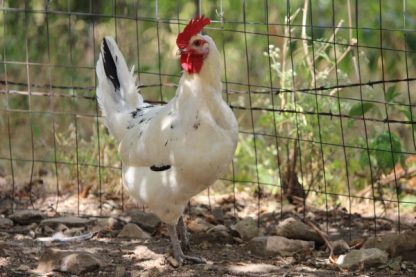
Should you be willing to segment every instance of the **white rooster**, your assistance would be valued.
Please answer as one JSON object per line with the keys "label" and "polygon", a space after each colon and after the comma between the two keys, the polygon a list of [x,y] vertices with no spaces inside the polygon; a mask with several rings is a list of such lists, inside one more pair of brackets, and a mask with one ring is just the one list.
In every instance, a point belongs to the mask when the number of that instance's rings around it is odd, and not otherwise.
{"label": "white rooster", "polygon": [[133,71],[129,71],[123,56],[114,40],[109,37],[104,38],[96,69],[98,78],[97,96],[106,126],[119,143],[119,151],[123,164],[123,182],[132,197],[145,204],[167,224],[175,259],[181,264],[186,262],[197,263],[205,262],[201,258],[184,255],[178,237],[177,228],[184,249],[190,247],[182,217],[183,212],[190,198],[208,187],[223,174],[233,157],[237,143],[238,125],[234,114],[222,98],[222,87],[220,75],[220,55],[211,37],[199,33],[211,21],[203,16],[192,19],[178,36],[176,42],[179,49],[181,65],[184,71],[174,98],[165,105],[154,106],[144,102],[142,97],[138,92]]}

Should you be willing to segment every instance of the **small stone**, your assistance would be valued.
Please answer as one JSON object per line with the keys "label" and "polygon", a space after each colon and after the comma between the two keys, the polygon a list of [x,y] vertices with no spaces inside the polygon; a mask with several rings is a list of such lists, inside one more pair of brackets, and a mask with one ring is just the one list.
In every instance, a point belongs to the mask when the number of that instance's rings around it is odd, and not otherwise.
{"label": "small stone", "polygon": [[196,219],[192,220],[187,224],[188,230],[194,233],[205,232],[209,229],[213,227],[213,225],[205,221],[204,219],[197,217]]}
{"label": "small stone", "polygon": [[352,250],[348,254],[339,256],[337,260],[337,264],[341,267],[345,269],[356,269],[362,266],[366,269],[369,267],[387,263],[388,258],[388,254],[384,251],[377,248],[367,248],[369,249]]}
{"label": "small stone", "polygon": [[208,234],[219,234],[225,237],[230,237],[229,230],[226,226],[219,224],[214,226],[208,230],[207,231]]}
{"label": "small stone", "polygon": [[42,254],[39,260],[39,263],[36,271],[40,273],[48,273],[54,271],[62,272],[79,275],[85,273],[94,271],[98,269],[103,265],[102,258],[88,252],[78,251],[67,251],[52,249],[46,249]]}
{"label": "small stone", "polygon": [[388,233],[378,237],[371,237],[364,243],[363,248],[377,248],[387,252],[391,257],[395,257],[400,256],[405,260],[416,262],[416,231],[410,231],[412,230],[399,233]]}
{"label": "small stone", "polygon": [[56,228],[60,225],[64,225],[70,228],[73,227],[83,227],[93,223],[94,221],[92,220],[78,217],[70,216],[66,216],[68,217],[63,217],[49,218],[45,219],[40,222],[40,226],[48,226],[52,228]]}
{"label": "small stone", "polygon": [[35,210],[20,210],[16,211],[8,217],[15,223],[24,225],[34,223],[38,223],[44,218],[44,214],[39,211]]}
{"label": "small stone", "polygon": [[237,237],[233,237],[230,233],[230,232],[229,228],[223,225],[219,224],[220,225],[216,225],[209,229],[208,229],[206,233],[210,237],[206,239],[216,242],[217,244],[232,243],[235,238],[236,238],[240,239]]}
{"label": "small stone", "polygon": [[14,223],[13,222],[13,221],[7,218],[0,217],[0,229],[7,229],[12,227]]}
{"label": "small stone", "polygon": [[291,239],[296,239],[308,241],[314,241],[320,245],[324,244],[323,239],[313,230],[309,226],[302,222],[291,217],[280,222],[276,228],[276,235],[285,237]]}
{"label": "small stone", "polygon": [[259,229],[257,226],[257,222],[253,219],[249,217],[248,217],[236,223],[233,227],[233,228],[239,235],[243,240],[247,241],[255,237],[259,234]]}
{"label": "small stone", "polygon": [[278,236],[259,236],[261,237],[256,237],[249,241],[248,247],[252,253],[264,257],[269,257],[278,255],[285,256],[291,256],[298,253],[302,253],[309,254],[316,244],[312,241],[292,240],[284,237]]}
{"label": "small stone", "polygon": [[174,257],[170,256],[169,256],[166,258],[168,263],[173,267],[175,268],[179,267],[179,263]]}
{"label": "small stone", "polygon": [[343,240],[337,240],[332,242],[333,252],[334,255],[339,255],[344,254],[350,250],[350,248],[348,244]]}
{"label": "small stone", "polygon": [[153,233],[157,230],[158,227],[161,223],[160,219],[153,213],[147,213],[137,210],[130,210],[128,214],[131,218],[130,222],[138,225],[144,230],[148,232]]}
{"label": "small stone", "polygon": [[151,238],[151,236],[140,228],[140,227],[135,224],[131,223],[129,223],[124,226],[124,227],[120,232],[118,235],[118,237],[122,238],[137,239],[147,239]]}

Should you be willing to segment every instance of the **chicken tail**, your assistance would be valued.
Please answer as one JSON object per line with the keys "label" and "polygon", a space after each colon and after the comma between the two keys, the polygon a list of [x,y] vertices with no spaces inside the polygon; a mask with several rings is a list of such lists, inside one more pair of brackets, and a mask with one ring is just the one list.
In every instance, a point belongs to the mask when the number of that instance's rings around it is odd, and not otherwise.
{"label": "chicken tail", "polygon": [[103,115],[105,124],[109,130],[116,138],[121,139],[125,132],[127,122],[125,116],[143,104],[143,98],[138,92],[136,81],[134,74],[134,67],[129,71],[125,60],[116,43],[112,37],[105,37],[102,44],[100,57],[97,62],[96,69],[98,80],[98,85],[96,90],[99,106]]}

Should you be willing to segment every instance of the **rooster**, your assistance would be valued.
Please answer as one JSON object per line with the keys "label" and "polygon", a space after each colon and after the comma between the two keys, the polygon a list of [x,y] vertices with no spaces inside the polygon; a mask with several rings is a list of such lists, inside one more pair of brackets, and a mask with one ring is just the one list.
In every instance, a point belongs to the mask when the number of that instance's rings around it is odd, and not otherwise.
{"label": "rooster", "polygon": [[145,204],[167,225],[175,259],[180,263],[203,263],[204,259],[184,254],[182,248],[189,251],[189,242],[182,215],[190,198],[207,188],[222,175],[232,160],[236,148],[238,133],[238,123],[232,111],[222,98],[222,86],[220,74],[220,55],[215,43],[210,36],[199,34],[203,27],[210,24],[210,19],[203,16],[192,19],[177,37],[176,43],[179,49],[180,63],[183,70],[175,96],[166,105],[153,105],[146,103],[138,92],[133,68],[129,71],[124,58],[115,41],[109,37],[104,37],[96,69],[98,78],[97,97],[106,127],[119,143],[119,153],[123,163],[122,174],[123,182],[132,197]]}

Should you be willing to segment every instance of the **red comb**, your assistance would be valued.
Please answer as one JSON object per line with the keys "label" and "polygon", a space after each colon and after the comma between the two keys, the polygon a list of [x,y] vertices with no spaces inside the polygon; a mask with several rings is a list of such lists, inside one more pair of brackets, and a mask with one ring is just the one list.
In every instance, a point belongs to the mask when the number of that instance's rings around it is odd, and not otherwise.
{"label": "red comb", "polygon": [[178,36],[176,42],[178,47],[182,49],[187,47],[192,36],[196,35],[197,34],[201,31],[203,27],[211,23],[209,18],[207,18],[203,16],[198,16],[193,19],[190,20],[190,21],[184,29]]}

